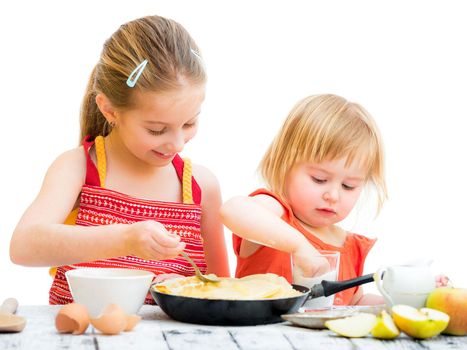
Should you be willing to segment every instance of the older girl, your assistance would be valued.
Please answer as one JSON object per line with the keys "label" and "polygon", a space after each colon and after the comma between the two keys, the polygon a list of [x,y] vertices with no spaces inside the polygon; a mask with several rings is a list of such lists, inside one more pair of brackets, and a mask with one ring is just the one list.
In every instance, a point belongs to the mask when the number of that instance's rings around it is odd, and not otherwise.
{"label": "older girl", "polygon": [[[205,93],[206,76],[198,47],[184,28],[175,21],[157,16],[139,18],[123,25],[105,42],[100,58],[91,75],[81,110],[81,145],[60,155],[49,168],[38,196],[23,215],[13,234],[10,251],[12,262],[29,266],[58,266],[50,292],[50,304],[70,303],[72,299],[64,273],[71,269],[86,267],[120,267],[153,271],[157,275],[177,274],[188,276],[194,274],[193,268],[178,254],[184,249],[203,271],[225,276],[229,274],[223,229],[219,214],[221,199],[218,181],[208,169],[183,160],[178,154],[196,134]],[[62,224],[66,221],[75,225]]]}

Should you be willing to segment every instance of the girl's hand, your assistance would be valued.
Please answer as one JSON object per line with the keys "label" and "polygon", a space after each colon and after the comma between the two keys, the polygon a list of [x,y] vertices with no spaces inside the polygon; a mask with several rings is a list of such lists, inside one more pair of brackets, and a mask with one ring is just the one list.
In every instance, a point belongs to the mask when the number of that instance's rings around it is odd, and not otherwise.
{"label": "girl's hand", "polygon": [[129,254],[137,256],[143,259],[154,260],[162,260],[177,257],[185,247],[185,243],[180,241],[180,237],[177,235],[169,233],[161,223],[151,220],[146,221],[142,221],[130,224],[125,232],[125,251]]}
{"label": "girl's hand", "polygon": [[298,266],[302,271],[304,277],[309,277],[320,276],[331,270],[331,267],[328,261],[325,257],[320,256],[318,252],[314,248],[309,245],[305,245],[301,247],[296,252],[292,254],[293,260],[294,265]]}
{"label": "girl's hand", "polygon": [[442,287],[451,286],[452,284],[450,280],[447,276],[443,275],[437,275],[436,277],[435,275],[436,287]]}

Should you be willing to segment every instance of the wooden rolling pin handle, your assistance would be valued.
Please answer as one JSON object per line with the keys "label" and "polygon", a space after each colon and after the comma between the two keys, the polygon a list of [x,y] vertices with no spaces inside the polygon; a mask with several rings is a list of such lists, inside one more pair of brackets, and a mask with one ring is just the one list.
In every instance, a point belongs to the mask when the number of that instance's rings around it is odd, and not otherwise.
{"label": "wooden rolling pin handle", "polygon": [[14,298],[7,298],[0,307],[0,312],[15,314],[18,306],[18,301]]}

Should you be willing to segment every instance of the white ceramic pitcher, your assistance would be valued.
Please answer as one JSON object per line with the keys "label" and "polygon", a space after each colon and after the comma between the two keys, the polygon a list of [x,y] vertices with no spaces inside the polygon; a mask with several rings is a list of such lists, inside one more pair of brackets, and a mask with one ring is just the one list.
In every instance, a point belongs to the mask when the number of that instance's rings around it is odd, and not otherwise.
{"label": "white ceramic pitcher", "polygon": [[378,289],[384,298],[388,306],[391,307],[397,304],[403,304],[412,306],[418,308],[424,307],[428,295],[436,286],[435,276],[430,269],[431,260],[424,260],[409,264],[389,266],[380,268],[375,274],[375,282]]}

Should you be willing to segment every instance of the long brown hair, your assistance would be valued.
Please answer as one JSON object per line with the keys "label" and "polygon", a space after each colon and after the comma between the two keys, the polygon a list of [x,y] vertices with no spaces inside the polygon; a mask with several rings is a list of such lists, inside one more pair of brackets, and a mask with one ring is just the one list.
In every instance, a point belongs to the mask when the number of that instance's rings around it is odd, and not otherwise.
{"label": "long brown hair", "polygon": [[[176,89],[181,86],[180,81],[182,77],[193,84],[203,84],[206,80],[206,74],[197,45],[183,26],[173,20],[158,16],[149,16],[134,20],[123,25],[104,43],[100,59],[92,71],[81,106],[80,117],[81,126],[80,141],[87,135],[93,138],[99,135],[106,136],[110,130],[106,126],[106,120],[97,105],[95,100],[98,93],[103,93],[116,108],[127,109],[133,107],[133,95],[136,90],[141,91],[164,92]],[[132,71],[144,60],[149,60],[147,65],[133,88],[129,87],[126,82]]]}

